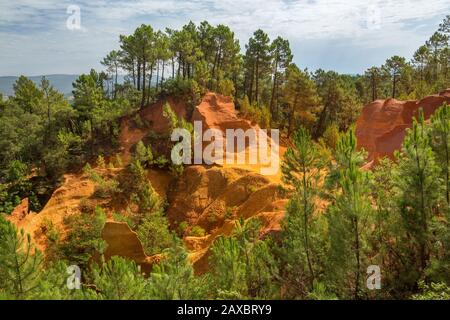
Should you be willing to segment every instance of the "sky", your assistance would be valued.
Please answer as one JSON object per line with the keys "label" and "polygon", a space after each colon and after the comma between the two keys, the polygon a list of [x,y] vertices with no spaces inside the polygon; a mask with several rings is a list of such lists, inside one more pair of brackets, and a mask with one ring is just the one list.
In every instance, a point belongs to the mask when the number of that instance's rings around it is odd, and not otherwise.
{"label": "sky", "polygon": [[435,32],[445,15],[450,13],[450,0],[206,0],[25,0],[0,0],[0,76],[59,74],[74,74],[87,73],[91,68],[102,69],[100,61],[108,52],[119,47],[118,40],[120,34],[129,34],[142,23],[149,24],[155,29],[178,28],[192,20],[197,23],[206,20],[213,24],[226,24],[235,32],[243,49],[252,33],[259,28],[267,32],[271,39],[281,36],[289,40],[294,54],[294,62],[302,68],[333,70],[343,73],[362,73],[371,66],[379,66],[388,58],[394,55],[400,55],[407,58]]}

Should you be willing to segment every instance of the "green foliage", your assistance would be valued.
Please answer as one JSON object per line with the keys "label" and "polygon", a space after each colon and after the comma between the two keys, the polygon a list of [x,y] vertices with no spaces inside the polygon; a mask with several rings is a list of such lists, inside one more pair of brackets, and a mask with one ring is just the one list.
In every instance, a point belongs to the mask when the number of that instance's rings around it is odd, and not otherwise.
{"label": "green foliage", "polygon": [[121,257],[115,256],[105,263],[100,268],[96,265],[92,268],[91,277],[96,290],[88,289],[90,292],[96,299],[105,300],[138,300],[145,299],[146,281],[135,262],[127,260]]}
{"label": "green foliage", "polygon": [[318,93],[320,97],[322,107],[319,113],[314,132],[314,137],[320,137],[331,123],[338,125],[340,131],[347,131],[355,122],[360,113],[361,104],[357,93],[355,81],[353,77],[345,75],[340,75],[333,71],[326,72],[320,69],[314,73],[313,78],[316,84]]}
{"label": "green foliage", "polygon": [[336,124],[332,124],[328,126],[323,135],[323,140],[326,146],[331,149],[335,149],[339,138],[339,129]]}
{"label": "green foliage", "polygon": [[136,146],[136,147],[134,155],[134,159],[138,161],[143,165],[145,166],[149,166],[153,164],[153,160],[154,160],[151,145],[145,146],[144,143],[140,140]]}
{"label": "green foliage", "polygon": [[5,288],[7,294],[16,299],[24,299],[36,289],[39,283],[42,269],[42,257],[40,251],[35,249],[31,241],[31,237],[22,230],[18,231],[14,225],[0,216],[0,288]]}
{"label": "green foliage", "polygon": [[67,235],[61,243],[59,249],[64,260],[71,264],[75,264],[81,267],[86,266],[94,254],[103,252],[105,248],[105,242],[102,240],[101,235],[106,218],[106,215],[100,207],[96,207],[94,212],[82,212],[79,214],[71,215],[64,218],[65,227],[69,230]]}
{"label": "green foliage", "polygon": [[235,89],[232,80],[228,79],[223,79],[219,81],[218,86],[218,93],[223,94],[221,95],[233,97],[235,94]]}
{"label": "green foliage", "polygon": [[288,186],[292,188],[293,195],[287,206],[287,212],[283,224],[283,245],[281,249],[282,271],[286,296],[295,298],[307,296],[308,291],[313,290],[318,276],[321,272],[323,261],[321,254],[324,250],[318,222],[316,216],[315,200],[318,195],[320,171],[323,166],[317,147],[306,129],[302,127],[293,136],[293,147],[286,150],[285,159],[282,165],[283,179]]}
{"label": "green foliage", "polygon": [[372,208],[368,196],[370,191],[369,187],[371,177],[369,173],[363,171],[359,168],[361,161],[361,153],[356,150],[356,140],[353,129],[340,137],[335,150],[337,163],[330,173],[329,179],[335,179],[337,189],[332,203],[327,209],[327,214],[330,242],[328,258],[328,275],[329,287],[340,297],[347,298],[352,297],[357,299],[361,296],[363,289],[363,276],[365,272],[365,268],[368,264],[367,224],[370,223],[370,218],[372,214]]}
{"label": "green foliage", "polygon": [[197,237],[201,237],[205,236],[206,232],[205,231],[202,227],[198,226],[194,226],[191,230],[189,234],[190,236]]}
{"label": "green foliage", "polygon": [[420,294],[416,294],[412,296],[413,301],[414,300],[446,300],[446,301],[450,300],[450,288],[444,283],[432,283],[429,285],[426,284],[422,281],[419,282],[419,287],[422,292]]}
{"label": "green foliage", "polygon": [[450,106],[444,103],[431,117],[431,134],[432,138],[431,143],[435,154],[436,160],[441,168],[441,176],[445,186],[445,194],[444,198],[447,205],[447,211],[450,204]]}
{"label": "green foliage", "polygon": [[294,63],[287,68],[287,80],[284,89],[284,100],[288,107],[288,138],[295,130],[295,123],[297,120],[303,123],[306,127],[312,128],[316,120],[315,115],[319,106],[319,98],[316,86],[314,82],[307,71],[301,71]]}
{"label": "green foliage", "polygon": [[145,217],[154,214],[158,214],[162,207],[162,201],[149,182],[146,177],[146,173],[139,161],[133,161],[124,171],[119,178],[119,185],[117,190],[113,197],[113,201],[118,201],[122,205],[126,205],[130,211],[130,218],[132,222],[132,228],[142,223]]}
{"label": "green foliage", "polygon": [[414,119],[413,126],[408,132],[406,136],[400,153],[397,153],[398,164],[398,169],[395,173],[394,178],[395,184],[398,194],[398,210],[403,222],[404,236],[410,240],[402,242],[402,245],[406,245],[410,254],[409,261],[408,271],[417,277],[426,267],[429,260],[431,245],[430,223],[435,213],[435,209],[438,203],[442,185],[440,177],[440,169],[435,161],[435,157],[430,142],[429,130],[424,121],[423,113],[420,109],[418,119]]}
{"label": "green foliage", "polygon": [[218,289],[228,292],[233,292],[237,298],[242,298],[247,290],[246,286],[245,271],[245,263],[237,240],[233,238],[220,237],[215,242],[211,249],[212,253],[212,257],[210,259],[213,271],[212,270],[212,275],[214,278],[214,283]]}
{"label": "green foliage", "polygon": [[203,278],[194,276],[194,271],[192,266],[189,262],[187,252],[181,245],[177,243],[167,250],[164,254],[165,255],[162,261],[153,267],[149,280],[147,291],[150,299],[163,300],[184,300],[203,299],[207,298],[207,288],[206,283]]}
{"label": "green foliage", "polygon": [[47,267],[42,274],[38,285],[36,289],[28,297],[29,299],[40,300],[73,300],[80,299],[84,298],[79,290],[70,290],[67,285],[67,281],[68,275],[67,270],[67,266],[63,261],[58,261],[53,264]]}
{"label": "green foliage", "polygon": [[[115,194],[119,191],[119,182],[116,180],[108,177],[104,177],[99,173],[93,169],[87,164],[83,169],[84,173],[88,175],[90,179],[95,183],[95,189],[94,193],[97,197],[104,198],[108,198]],[[96,165],[100,168],[104,168],[105,164],[103,157],[99,157]]]}
{"label": "green foliage", "polygon": [[[141,25],[130,35],[120,37],[120,49],[111,51],[102,61],[107,72],[94,71],[80,76],[73,85],[74,100],[72,105],[43,78],[38,86],[22,75],[14,85],[14,95],[6,100],[0,95],[0,212],[9,214],[24,197],[29,197],[31,210],[38,212],[42,204],[37,201],[38,188],[36,180],[55,186],[64,173],[98,157],[96,171],[87,164],[83,170],[95,183],[96,195],[113,207],[126,208],[127,215],[120,215],[137,233],[148,255],[163,252],[161,262],[154,265],[149,279],[144,278],[136,263],[117,257],[92,269],[83,279],[83,289],[71,291],[66,287],[67,269],[65,262],[78,264],[86,270],[106,248],[101,233],[106,217],[96,198],[80,200],[81,214],[68,215],[64,220],[67,235],[61,239],[53,222],[44,220],[40,229],[46,238],[46,265],[28,236],[0,217],[0,299],[247,299],[302,298],[306,299],[377,298],[448,299],[450,255],[449,166],[449,107],[445,105],[435,112],[428,125],[420,112],[394,161],[382,159],[371,172],[362,171],[366,154],[357,150],[352,127],[364,103],[381,98],[418,99],[448,87],[450,20],[447,16],[434,34],[415,52],[411,61],[398,56],[391,57],[380,67],[371,67],[361,76],[342,75],[332,71],[317,70],[313,73],[295,67],[289,42],[281,37],[271,40],[263,30],[257,30],[246,44],[244,56],[233,32],[225,25],[212,26],[206,20],[198,25],[191,22],[177,30],[156,31],[150,25]],[[213,91],[236,98],[242,115],[264,128],[278,127],[292,137],[282,168],[286,195],[289,199],[281,233],[261,239],[261,227],[256,220],[239,221],[231,237],[218,237],[211,248],[210,271],[204,276],[195,276],[186,251],[170,232],[163,202],[147,180],[145,168],[152,166],[169,169],[178,178],[185,168],[170,164],[167,153],[138,142],[131,164],[119,173],[118,182],[108,176],[104,157],[110,158],[109,167],[122,168],[123,164],[116,150],[122,115],[134,116],[136,126],[142,129],[149,127],[134,108],[146,106],[158,99],[183,99],[188,107],[187,120],[206,91]],[[372,291],[365,290],[366,268],[371,263],[382,268],[382,290]],[[192,124],[181,120],[167,103],[162,109],[171,129],[184,128],[193,133]],[[181,222],[176,230],[184,235],[205,236],[205,230],[195,224],[190,231],[187,222]],[[124,84],[118,84],[118,69],[128,73]],[[168,136],[156,136],[170,149]],[[232,218],[233,210],[227,207],[226,218]],[[258,188],[249,184],[248,190],[253,193]]]}
{"label": "green foliage", "polygon": [[210,257],[211,273],[211,280],[215,290],[214,295],[221,299],[234,299],[253,298],[257,299],[268,298],[272,298],[276,296],[276,287],[273,282],[278,273],[277,265],[271,251],[271,243],[267,240],[263,241],[258,238],[260,223],[256,220],[251,220],[246,223],[242,218],[236,225],[236,229],[232,237],[220,237],[216,239],[211,249],[213,255]]}
{"label": "green foliage", "polygon": [[147,255],[153,255],[161,252],[165,249],[170,247],[173,242],[173,237],[169,229],[169,223],[162,210],[158,210],[146,214],[142,221],[137,228],[137,232],[138,236],[142,243],[144,250]]}

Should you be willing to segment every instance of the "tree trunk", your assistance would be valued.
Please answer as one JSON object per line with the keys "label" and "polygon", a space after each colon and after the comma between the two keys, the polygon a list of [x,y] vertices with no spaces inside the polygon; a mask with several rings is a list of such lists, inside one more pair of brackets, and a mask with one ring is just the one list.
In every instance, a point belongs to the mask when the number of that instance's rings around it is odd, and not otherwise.
{"label": "tree trunk", "polygon": [[132,65],[132,75],[134,88],[136,88],[136,82],[135,67],[134,60],[133,58]]}
{"label": "tree trunk", "polygon": [[291,110],[289,118],[288,133],[287,138],[290,138],[291,135],[293,130],[294,115],[297,102],[297,96],[296,94],[295,99],[293,105],[291,106]]}
{"label": "tree trunk", "polygon": [[309,223],[308,218],[308,214],[307,191],[306,170],[307,172],[305,165],[302,166],[303,176],[303,192],[304,216],[305,236],[305,240],[304,238],[305,244],[304,243],[307,260],[308,266],[311,276],[310,286],[311,292],[314,288],[314,285],[315,277],[310,256],[309,238],[308,229],[308,225]]}
{"label": "tree trunk", "polygon": [[156,63],[156,92],[158,92],[159,80],[159,60],[157,60]]}
{"label": "tree trunk", "polygon": [[154,65],[152,62],[150,74],[149,81],[148,89],[149,93],[147,96],[147,106],[150,102],[150,92],[153,75],[153,71]]}
{"label": "tree trunk", "polygon": [[209,87],[212,88],[212,84],[213,80],[215,77],[217,63],[218,57],[218,52],[217,50],[215,56],[212,70],[211,74]]}
{"label": "tree trunk", "polygon": [[146,88],[145,84],[146,82],[145,76],[146,78],[146,62],[144,59],[143,64],[143,74],[142,93],[141,108],[143,108],[145,104],[146,92]]}
{"label": "tree trunk", "polygon": [[174,56],[172,56],[172,80],[175,76],[175,63]]}
{"label": "tree trunk", "polygon": [[164,80],[165,66],[165,62],[166,61],[162,60],[162,74],[161,79],[160,86],[161,90],[163,85]]}
{"label": "tree trunk", "polygon": [[257,57],[256,60],[256,73],[255,78],[256,76],[255,83],[256,84],[255,91],[255,100],[257,105],[258,105],[259,87],[259,57]]}
{"label": "tree trunk", "polygon": [[178,64],[177,77],[180,77],[181,61],[181,56],[179,53],[178,60]]}
{"label": "tree trunk", "polygon": [[375,101],[376,99],[376,88],[375,77],[373,74],[372,79],[372,101]]}
{"label": "tree trunk", "polygon": [[315,139],[319,138],[322,134],[323,132],[323,128],[326,122],[328,114],[328,106],[325,104],[323,109],[319,117],[319,118],[315,132]]}
{"label": "tree trunk", "polygon": [[277,78],[277,74],[278,74],[277,70],[278,66],[278,61],[276,61],[275,64],[275,70],[273,79],[272,96],[271,94],[270,109],[272,118],[274,118],[274,114],[275,96],[276,92],[277,88],[276,89],[278,79]]}
{"label": "tree trunk", "polygon": [[393,80],[393,87],[392,98],[396,99],[395,98],[396,94],[396,82],[397,78],[396,80],[396,75],[394,75]]}
{"label": "tree trunk", "polygon": [[254,75],[255,69],[254,71],[255,66],[253,62],[252,67],[251,76],[250,80],[249,93],[248,95],[250,104],[252,104],[253,100],[253,87],[254,79]]}
{"label": "tree trunk", "polygon": [[141,65],[140,61],[138,61],[137,66],[137,90],[140,91],[141,85]]}
{"label": "tree trunk", "polygon": [[360,272],[360,245],[359,236],[358,219],[354,217],[355,234],[355,238],[356,260],[357,266],[355,284],[355,289],[354,296],[355,300],[359,300],[359,292]]}
{"label": "tree trunk", "polygon": [[114,99],[116,99],[117,88],[118,78],[118,68],[116,65],[115,70],[115,77],[114,92]]}

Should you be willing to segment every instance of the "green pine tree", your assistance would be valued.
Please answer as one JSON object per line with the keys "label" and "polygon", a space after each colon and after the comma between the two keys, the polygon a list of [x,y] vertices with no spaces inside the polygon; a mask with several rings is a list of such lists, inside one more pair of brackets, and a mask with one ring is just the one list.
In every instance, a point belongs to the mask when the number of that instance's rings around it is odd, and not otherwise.
{"label": "green pine tree", "polygon": [[318,258],[320,241],[313,239],[317,234],[316,207],[315,202],[319,189],[320,171],[323,165],[320,153],[307,130],[302,126],[295,134],[293,138],[293,147],[287,150],[282,167],[284,182],[293,189],[293,195],[287,207],[287,212],[283,226],[283,243],[282,247],[283,257],[283,273],[287,280],[285,286],[293,291],[292,296],[306,296],[307,292],[312,290],[319,273]]}
{"label": "green pine tree", "polygon": [[0,215],[0,288],[4,288],[6,294],[18,299],[25,299],[37,288],[41,274],[43,260],[40,251],[35,248],[31,241],[30,235],[24,233],[23,229],[19,231],[13,224],[7,221]]}
{"label": "green pine tree", "polygon": [[402,219],[402,224],[405,240],[400,243],[401,246],[406,246],[410,265],[406,267],[406,272],[412,275],[411,281],[415,282],[427,266],[430,258],[431,242],[430,224],[435,213],[439,200],[442,185],[440,175],[440,169],[436,162],[435,155],[432,149],[430,140],[429,129],[424,120],[423,110],[419,110],[418,118],[414,119],[412,128],[407,133],[400,153],[397,153],[398,167],[394,175],[394,180],[397,191],[399,212]]}
{"label": "green pine tree", "polygon": [[370,174],[361,170],[360,165],[363,154],[356,149],[356,139],[353,129],[341,136],[336,146],[336,162],[334,170],[330,172],[329,178],[335,182],[337,187],[334,195],[334,199],[327,211],[328,224],[330,241],[328,275],[332,289],[341,297],[352,297],[356,299],[361,299],[363,278],[365,271],[367,259],[366,246],[367,231],[371,208],[369,193]]}
{"label": "green pine tree", "polygon": [[101,266],[93,265],[91,277],[93,281],[92,289],[88,289],[92,295],[98,299],[107,300],[140,300],[146,298],[146,281],[139,268],[134,261],[127,260],[121,257],[115,256]]}
{"label": "green pine tree", "polygon": [[167,300],[172,300],[185,299],[189,300],[194,299],[206,299],[207,287],[204,278],[195,276],[193,268],[191,264],[188,260],[188,255],[181,243],[177,243],[165,251],[162,261],[158,264],[154,265],[149,280],[147,291],[150,299]]}

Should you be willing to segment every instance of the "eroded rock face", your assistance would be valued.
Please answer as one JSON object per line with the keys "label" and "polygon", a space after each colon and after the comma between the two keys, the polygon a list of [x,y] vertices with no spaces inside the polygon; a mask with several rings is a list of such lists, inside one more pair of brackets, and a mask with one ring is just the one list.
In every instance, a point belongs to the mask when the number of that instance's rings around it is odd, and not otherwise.
{"label": "eroded rock face", "polygon": [[41,252],[45,252],[46,246],[45,226],[46,222],[51,222],[56,229],[63,234],[64,230],[64,218],[70,215],[79,214],[79,206],[82,199],[90,197],[94,192],[94,183],[81,174],[65,174],[63,185],[54,191],[50,199],[42,210],[38,213],[31,212],[23,213],[29,209],[26,209],[26,202],[22,201],[21,205],[15,210],[16,213],[6,218],[16,225],[18,229],[23,229],[26,233],[30,234],[35,245]]}
{"label": "eroded rock face", "polygon": [[14,208],[14,209],[10,215],[9,217],[10,221],[16,223],[24,219],[29,213],[29,200],[28,198],[24,198],[18,206]]}
{"label": "eroded rock face", "polygon": [[103,256],[107,262],[112,256],[119,256],[131,259],[141,266],[141,269],[144,273],[149,274],[154,263],[159,261],[159,256],[147,256],[144,251],[143,246],[136,233],[130,229],[127,223],[121,222],[108,221],[105,224],[102,234],[102,238],[108,244]]}
{"label": "eroded rock face", "polygon": [[417,114],[419,108],[423,108],[425,119],[429,119],[436,109],[445,103],[450,103],[450,88],[438,94],[426,97],[421,100],[400,101],[395,99],[377,100],[365,106],[356,123],[356,136],[358,140],[358,148],[364,148],[368,153],[368,161],[374,163],[383,157],[387,157],[392,158],[395,151],[400,149],[406,133],[406,129],[411,127],[413,119]]}
{"label": "eroded rock face", "polygon": [[210,92],[205,95],[199,105],[195,109],[192,116],[192,121],[202,121],[204,130],[211,129],[218,129],[224,132],[227,129],[241,129],[246,130],[252,127],[251,123],[247,120],[238,117],[232,98]]}
{"label": "eroded rock face", "polygon": [[[196,273],[204,273],[208,268],[208,262],[209,248],[217,237],[230,235],[233,231],[237,222],[242,216],[245,220],[256,217],[261,221],[261,237],[272,232],[277,232],[281,229],[280,224],[285,212],[286,199],[282,199],[278,192],[278,185],[262,175],[246,170],[237,168],[227,168],[215,167],[207,168],[203,166],[192,166],[186,168],[170,198],[170,203],[167,214],[172,227],[176,229],[184,222],[188,227],[184,236],[184,241],[190,253],[190,258],[194,265]],[[205,236],[201,237],[195,236],[189,236],[189,231],[194,226],[198,226],[205,230]]]}

